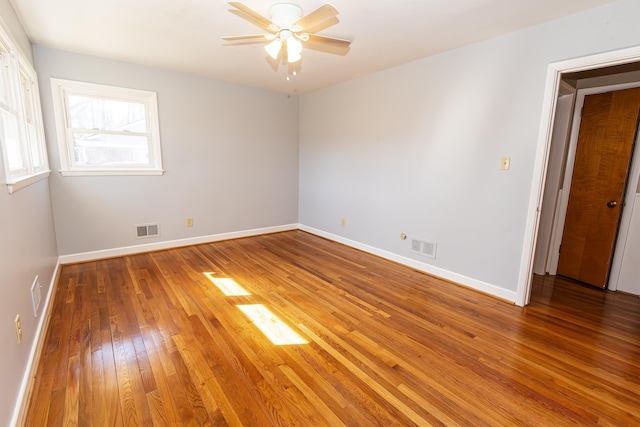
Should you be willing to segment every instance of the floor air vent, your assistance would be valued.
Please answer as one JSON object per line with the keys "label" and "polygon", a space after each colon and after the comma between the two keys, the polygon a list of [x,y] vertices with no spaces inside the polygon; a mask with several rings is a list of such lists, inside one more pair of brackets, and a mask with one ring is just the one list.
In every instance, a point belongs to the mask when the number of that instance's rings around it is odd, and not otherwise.
{"label": "floor air vent", "polygon": [[159,236],[159,226],[158,222],[153,224],[148,224],[136,225],[136,238],[144,238],[155,237]]}
{"label": "floor air vent", "polygon": [[432,258],[436,258],[436,246],[437,248],[436,242],[427,241],[423,240],[413,239],[411,241],[411,251],[418,254]]}

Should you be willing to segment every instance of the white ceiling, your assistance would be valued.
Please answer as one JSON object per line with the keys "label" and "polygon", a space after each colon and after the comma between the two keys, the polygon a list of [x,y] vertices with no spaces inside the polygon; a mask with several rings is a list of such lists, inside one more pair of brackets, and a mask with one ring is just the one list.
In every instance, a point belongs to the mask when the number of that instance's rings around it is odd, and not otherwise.
{"label": "white ceiling", "polygon": [[[11,0],[32,42],[37,45],[181,71],[273,90],[300,94],[498,35],[530,26],[607,3],[614,0],[334,0],[330,3],[340,11],[338,24],[324,30],[319,34],[352,40],[351,50],[346,57],[305,49],[298,74],[287,82],[287,66],[281,66],[275,71],[269,64],[262,45],[229,46],[220,39],[224,36],[262,33],[260,29],[228,11],[231,7],[225,1],[215,0]],[[268,18],[269,7],[279,0],[243,0],[245,4]],[[324,0],[290,0],[302,8],[305,15],[322,5]]]}

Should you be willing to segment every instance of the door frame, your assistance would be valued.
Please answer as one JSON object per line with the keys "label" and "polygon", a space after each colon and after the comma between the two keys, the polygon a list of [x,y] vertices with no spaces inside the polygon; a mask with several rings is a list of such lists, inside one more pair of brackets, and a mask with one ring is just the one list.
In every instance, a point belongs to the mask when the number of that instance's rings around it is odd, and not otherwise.
{"label": "door frame", "polygon": [[[552,260],[551,264],[546,266],[548,272],[555,275],[559,259],[559,252],[562,239],[572,182],[578,139],[582,116],[581,112],[586,96],[633,88],[640,87],[640,82],[634,82],[587,88],[577,90],[569,141],[566,165],[564,171],[564,180],[562,184],[562,190],[553,224],[553,240],[550,247],[548,257]],[[616,290],[622,258],[622,249],[626,240],[626,232],[629,226],[630,215],[624,215],[632,209],[622,209],[618,231],[614,242],[612,263],[610,269],[610,274],[605,289]],[[637,162],[639,150],[634,148],[630,161],[630,167],[628,175],[628,181],[636,178],[634,166]],[[625,204],[628,200],[629,181],[627,182],[623,196]]]}
{"label": "door frame", "polygon": [[557,261],[553,259],[553,243],[557,237],[556,235],[555,220],[562,214],[559,212],[562,193],[563,177],[571,132],[571,126],[577,89],[576,89],[562,81],[561,86],[565,86],[559,95],[557,101],[553,133],[550,147],[545,186],[543,190],[544,198],[541,208],[540,219],[534,258],[534,274],[543,275],[547,273],[555,274],[550,268]]}
{"label": "door frame", "polygon": [[519,306],[524,306],[529,303],[533,273],[533,266],[541,209],[544,188],[555,115],[556,101],[559,95],[559,88],[563,73],[576,72],[635,62],[640,62],[640,46],[634,47],[556,62],[548,65],[539,132],[537,145],[524,234],[515,303]]}

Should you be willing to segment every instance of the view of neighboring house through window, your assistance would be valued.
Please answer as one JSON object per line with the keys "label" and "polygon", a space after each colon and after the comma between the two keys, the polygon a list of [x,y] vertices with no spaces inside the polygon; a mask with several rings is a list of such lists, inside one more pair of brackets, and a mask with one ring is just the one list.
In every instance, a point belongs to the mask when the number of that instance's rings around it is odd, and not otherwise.
{"label": "view of neighboring house through window", "polygon": [[116,100],[73,95],[69,95],[67,99],[70,124],[72,136],[74,153],[74,164],[84,166],[118,164],[140,165],[149,163],[149,149],[146,131],[145,109],[143,104]]}
{"label": "view of neighboring house through window", "polygon": [[4,29],[0,28],[0,145],[5,175],[5,181],[10,193],[48,175],[48,167],[44,137],[39,96],[35,71],[14,47],[11,40]]}
{"label": "view of neighboring house through window", "polygon": [[162,170],[157,113],[156,93],[145,91],[51,78],[62,170],[62,175],[77,175],[162,174]]}

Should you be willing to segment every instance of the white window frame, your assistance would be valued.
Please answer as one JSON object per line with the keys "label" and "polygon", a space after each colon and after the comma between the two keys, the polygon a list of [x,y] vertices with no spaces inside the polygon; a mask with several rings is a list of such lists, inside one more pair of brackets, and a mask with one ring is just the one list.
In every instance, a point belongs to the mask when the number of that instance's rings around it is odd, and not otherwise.
{"label": "white window frame", "polygon": [[8,192],[12,193],[42,179],[46,179],[50,173],[47,156],[37,78],[36,72],[31,65],[17,48],[10,35],[4,28],[4,23],[0,20],[0,65],[3,69],[3,82],[11,104],[3,104],[0,108],[7,114],[14,116],[17,124],[18,143],[22,165],[20,169],[12,169],[9,160],[9,149],[5,140],[3,128],[5,124],[0,114],[0,155],[2,159],[4,171],[4,179]]}
{"label": "white window frame", "polygon": [[[162,168],[160,139],[157,104],[157,96],[155,92],[91,83],[51,78],[51,85],[60,159],[60,173],[64,176],[111,175],[161,175],[165,172]],[[149,160],[148,164],[130,165],[95,165],[90,166],[74,164],[73,129],[70,128],[67,105],[67,100],[69,95],[77,95],[136,103],[142,103],[145,107],[147,130],[145,134],[148,139]]]}

